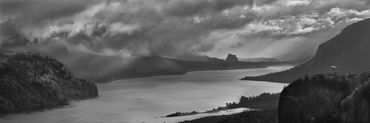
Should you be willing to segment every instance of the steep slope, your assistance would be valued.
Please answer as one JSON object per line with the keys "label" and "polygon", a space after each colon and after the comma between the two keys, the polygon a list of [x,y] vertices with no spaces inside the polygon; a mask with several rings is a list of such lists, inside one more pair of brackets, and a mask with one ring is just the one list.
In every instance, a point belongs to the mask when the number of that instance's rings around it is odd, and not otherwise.
{"label": "steep slope", "polygon": [[98,95],[97,87],[96,85],[85,80],[74,77],[71,73],[64,68],[63,64],[54,59],[49,58],[38,54],[28,53],[15,53],[8,52],[0,54],[0,115],[11,113],[15,113],[39,110],[61,106],[68,104],[68,100],[73,99],[82,99],[94,97]]}
{"label": "steep slope", "polygon": [[370,73],[364,73],[359,76],[319,75],[297,80],[284,89],[280,96],[278,114],[279,123],[366,123],[370,122],[370,80],[369,82]]}
{"label": "steep slope", "polygon": [[340,34],[328,41],[320,45],[316,54],[313,58],[305,63],[290,70],[285,71],[266,75],[257,77],[246,77],[242,79],[249,80],[276,81],[279,82],[290,82],[296,79],[305,75],[313,75],[315,74],[331,72],[331,66],[336,66],[338,71],[342,73],[361,73],[370,70],[370,47],[370,37],[369,33],[370,29],[370,18],[353,24],[345,28]]}

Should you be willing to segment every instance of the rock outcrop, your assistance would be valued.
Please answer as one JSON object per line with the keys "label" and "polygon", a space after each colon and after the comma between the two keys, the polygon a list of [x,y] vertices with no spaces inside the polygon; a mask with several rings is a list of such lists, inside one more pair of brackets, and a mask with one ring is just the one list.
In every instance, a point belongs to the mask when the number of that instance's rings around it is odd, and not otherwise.
{"label": "rock outcrop", "polygon": [[74,77],[63,65],[63,64],[56,60],[39,54],[29,53],[12,53],[9,52],[0,54],[0,115],[40,110],[66,105],[67,105],[69,100],[73,99],[83,99],[95,97],[98,95],[97,87],[96,85],[85,80]]}
{"label": "rock outcrop", "polygon": [[226,62],[233,63],[234,62],[238,62],[239,61],[236,55],[230,54],[229,53],[226,59]]}
{"label": "rock outcrop", "polygon": [[366,123],[370,122],[370,73],[364,73],[358,76],[350,75],[316,75],[312,77],[307,77],[295,81],[282,91],[279,102],[278,115],[279,123]]}

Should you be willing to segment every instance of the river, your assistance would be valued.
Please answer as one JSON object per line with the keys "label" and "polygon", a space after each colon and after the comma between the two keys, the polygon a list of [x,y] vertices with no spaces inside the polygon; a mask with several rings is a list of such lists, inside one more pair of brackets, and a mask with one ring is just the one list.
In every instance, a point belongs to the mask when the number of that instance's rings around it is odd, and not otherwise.
{"label": "river", "polygon": [[120,80],[102,84],[98,84],[99,93],[99,97],[92,99],[71,102],[71,105],[60,108],[24,114],[8,115],[0,118],[0,123],[104,123],[165,123],[175,122],[207,116],[226,114],[231,114],[236,112],[240,112],[247,109],[239,109],[210,114],[204,114],[191,116],[171,118],[162,118],[161,116],[179,111],[183,112],[188,111],[205,111],[220,106],[224,106],[226,102],[236,101],[242,96],[253,96],[258,95],[264,92],[276,93],[281,91],[287,84],[266,82],[246,81],[238,80],[246,75],[260,75],[280,71],[291,68],[291,66],[273,67],[254,69],[205,71],[190,72],[184,75],[159,76]]}

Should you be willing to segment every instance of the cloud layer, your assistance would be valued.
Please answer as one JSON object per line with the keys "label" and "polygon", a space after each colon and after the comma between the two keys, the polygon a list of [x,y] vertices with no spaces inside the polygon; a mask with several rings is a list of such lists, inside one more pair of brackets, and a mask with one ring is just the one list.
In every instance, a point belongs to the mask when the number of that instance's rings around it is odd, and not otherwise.
{"label": "cloud layer", "polygon": [[[0,28],[0,43],[2,47],[16,46],[34,47],[38,49],[57,45],[63,47],[69,52],[82,52],[105,56],[119,56],[126,57],[157,54],[169,57],[178,57],[190,54],[195,55],[207,55],[222,58],[228,53],[234,53],[241,57],[272,57],[284,60],[297,60],[312,57],[318,45],[334,36],[347,25],[366,18],[370,16],[369,1],[365,0],[105,0],[1,0],[0,5]],[[24,36],[24,40],[13,40],[15,34]],[[49,48],[43,52],[54,53],[53,48]]]}

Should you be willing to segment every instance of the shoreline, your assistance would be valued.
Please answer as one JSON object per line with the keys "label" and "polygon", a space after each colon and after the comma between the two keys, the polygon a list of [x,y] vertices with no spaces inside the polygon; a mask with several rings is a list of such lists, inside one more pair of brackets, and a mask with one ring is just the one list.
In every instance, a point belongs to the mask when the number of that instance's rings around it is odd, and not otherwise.
{"label": "shoreline", "polygon": [[[295,66],[290,66],[291,68],[281,71],[277,72],[269,73],[263,75],[253,76],[245,76],[239,79],[239,80],[246,81],[261,81],[266,82],[279,83],[284,83],[289,84],[292,82],[288,81],[281,81],[279,82],[279,80],[276,81],[270,78],[266,78],[266,76],[268,76],[272,74],[279,73],[289,70],[293,68],[295,68]],[[299,79],[298,77],[297,79]]]}
{"label": "shoreline", "polygon": [[[130,77],[125,77],[117,79],[107,81],[103,82],[96,82],[94,83],[101,84],[108,83],[121,80],[125,80],[141,78],[153,77],[162,76],[170,76],[181,75],[185,75],[192,72],[196,72],[211,71],[222,71],[233,70],[237,70],[254,69],[261,69],[270,67],[272,66],[266,66],[262,67],[258,67],[244,68],[227,69],[213,69],[199,70],[195,70],[187,71],[183,73],[173,73],[165,74],[149,75],[140,76]],[[91,81],[93,81],[92,79]]]}
{"label": "shoreline", "polygon": [[226,115],[210,116],[202,117],[190,120],[182,121],[183,122],[189,122],[212,118],[228,117],[232,115],[238,115],[242,113],[250,112],[252,111],[257,112],[270,110],[277,109],[280,95],[281,91],[280,93],[264,93],[260,94],[257,96],[251,96],[247,97],[241,96],[241,97],[237,103],[235,101],[231,102],[226,102],[226,106],[219,107],[204,111],[181,112],[179,112],[169,114],[161,117],[167,118],[178,117],[193,116],[201,114],[217,113],[225,111],[233,110],[241,108],[245,108],[249,110],[247,110],[237,113]]}
{"label": "shoreline", "polygon": [[[103,82],[94,82],[97,84],[101,84],[108,83],[121,80],[126,80],[142,78],[155,77],[168,76],[185,75],[192,72],[198,72],[215,71],[220,71],[237,70],[241,70],[258,69],[262,69],[272,67],[295,67],[291,65],[273,65],[273,66],[255,67],[248,68],[244,68],[226,69],[215,69],[199,70],[195,70],[187,71],[183,73],[175,73],[165,74],[149,75],[133,77],[125,77],[118,79],[111,80]],[[280,83],[284,83],[286,82],[267,81],[262,81],[261,79],[261,83],[262,82]],[[239,80],[246,81],[260,81],[260,80],[243,80],[243,78],[239,78]],[[271,73],[267,73],[268,74],[259,75],[255,77],[266,75]],[[287,84],[289,84],[290,83],[286,83]]]}

